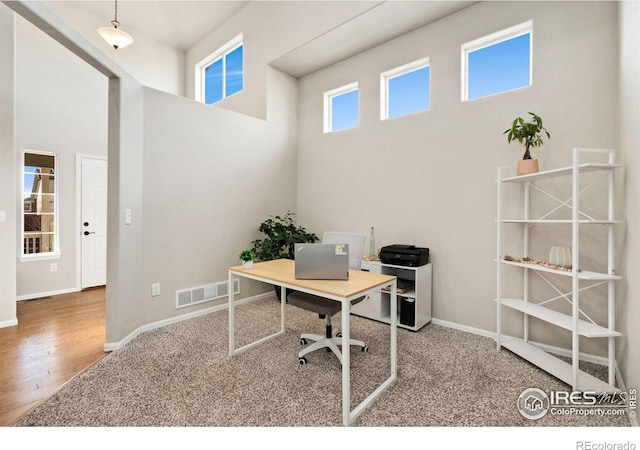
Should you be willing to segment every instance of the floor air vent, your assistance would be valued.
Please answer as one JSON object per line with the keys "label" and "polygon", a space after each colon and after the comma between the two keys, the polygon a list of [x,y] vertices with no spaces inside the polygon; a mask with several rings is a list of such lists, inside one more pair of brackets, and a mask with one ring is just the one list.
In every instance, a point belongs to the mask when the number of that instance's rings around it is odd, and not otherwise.
{"label": "floor air vent", "polygon": [[[176,291],[176,309],[221,298],[228,296],[228,282],[225,281],[212,284]],[[234,279],[234,294],[239,294],[239,279]]]}

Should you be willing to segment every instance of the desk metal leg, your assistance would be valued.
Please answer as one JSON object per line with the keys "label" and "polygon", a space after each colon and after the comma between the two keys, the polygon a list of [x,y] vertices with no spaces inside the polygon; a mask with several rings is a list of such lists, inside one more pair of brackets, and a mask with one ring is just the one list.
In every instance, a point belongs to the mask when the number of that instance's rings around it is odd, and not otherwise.
{"label": "desk metal leg", "polygon": [[[267,341],[275,337],[284,335],[286,321],[285,310],[286,298],[285,294],[286,289],[282,286],[281,317],[281,321],[280,330],[277,332],[236,349],[235,346],[235,310],[234,293],[232,288],[228,289],[229,295],[228,297],[229,301],[228,309],[229,319],[229,355],[232,356],[249,349],[258,346]],[[234,276],[230,271],[229,276],[229,286],[233,287]]]}
{"label": "desk metal leg", "polygon": [[390,326],[390,353],[391,361],[390,368],[391,372],[390,381],[396,380],[397,374],[397,323],[398,319],[397,314],[397,279],[391,286],[391,292],[390,299],[391,303],[390,308],[391,321]]}
{"label": "desk metal leg", "polygon": [[[349,425],[395,381],[397,377],[397,279],[390,286],[390,372],[390,376],[373,392],[364,400],[350,413],[350,368],[348,365],[349,357],[344,358],[346,353],[348,355],[350,349],[348,343],[349,319],[345,323],[345,308],[343,303],[343,329],[347,329],[347,333],[343,333],[343,425]],[[348,309],[346,317],[349,317]],[[347,341],[344,340],[346,334]],[[345,370],[345,363],[347,365]]]}
{"label": "desk metal leg", "polygon": [[286,288],[285,286],[281,286],[281,325],[280,334],[284,335],[285,333],[286,321],[286,308],[285,308],[287,301],[286,292]]}
{"label": "desk metal leg", "polygon": [[234,291],[233,287],[234,279],[233,275],[229,272],[228,281],[229,285],[228,294],[228,299],[229,333],[229,355],[232,356],[234,355],[235,340],[235,326],[234,295]]}
{"label": "desk metal leg", "polygon": [[343,425],[347,426],[351,424],[350,379],[350,302],[344,299],[342,302],[342,357],[342,389],[343,421]]}

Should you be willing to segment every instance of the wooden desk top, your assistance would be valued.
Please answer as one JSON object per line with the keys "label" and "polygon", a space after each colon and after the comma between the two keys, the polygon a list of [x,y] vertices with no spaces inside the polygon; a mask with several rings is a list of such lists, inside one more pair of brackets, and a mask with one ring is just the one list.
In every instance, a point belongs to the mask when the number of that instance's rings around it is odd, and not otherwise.
{"label": "wooden desk top", "polygon": [[378,274],[356,270],[349,270],[349,280],[300,280],[295,278],[294,260],[286,259],[277,260],[255,263],[251,269],[245,269],[242,265],[230,267],[229,270],[234,273],[243,276],[260,278],[271,281],[275,284],[280,284],[312,290],[334,296],[345,298],[356,296],[374,288],[388,285],[397,277],[390,275]]}

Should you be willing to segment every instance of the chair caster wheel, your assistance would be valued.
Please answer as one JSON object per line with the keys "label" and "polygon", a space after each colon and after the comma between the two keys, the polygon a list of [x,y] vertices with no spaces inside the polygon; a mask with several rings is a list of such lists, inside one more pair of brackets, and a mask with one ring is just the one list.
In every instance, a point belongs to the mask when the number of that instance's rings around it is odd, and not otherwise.
{"label": "chair caster wheel", "polygon": [[361,350],[363,352],[368,352],[369,350],[369,349],[368,345],[366,345],[362,347]]}
{"label": "chair caster wheel", "polygon": [[342,333],[341,332],[337,332],[335,335],[335,337],[339,338],[342,337]]}
{"label": "chair caster wheel", "polygon": [[299,360],[298,359],[300,365],[306,365],[308,362],[306,358],[304,357],[300,357]]}
{"label": "chair caster wheel", "polygon": [[306,346],[307,342],[306,338],[301,338],[300,341],[300,345],[304,346],[305,344]]}

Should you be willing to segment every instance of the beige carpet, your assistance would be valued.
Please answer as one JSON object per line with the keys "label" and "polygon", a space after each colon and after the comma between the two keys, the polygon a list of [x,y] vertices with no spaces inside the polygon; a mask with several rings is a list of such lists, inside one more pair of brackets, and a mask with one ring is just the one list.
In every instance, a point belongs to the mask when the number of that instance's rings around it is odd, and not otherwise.
{"label": "beige carpet", "polygon": [[[113,352],[84,374],[68,383],[64,388],[20,421],[17,426],[189,426],[242,427],[341,426],[341,368],[336,357],[322,350],[308,355],[309,364],[302,366],[297,363],[300,332],[324,332],[324,323],[317,316],[287,305],[287,334],[234,357],[228,357],[228,316],[225,310],[144,333],[120,350]],[[353,425],[363,427],[402,426],[477,426],[546,426],[630,426],[627,417],[569,416],[547,416],[535,421],[523,418],[516,408],[517,398],[524,389],[534,387],[544,390],[565,390],[569,387],[506,350],[498,352],[492,339],[429,324],[417,333],[402,329],[398,333],[398,379]],[[368,353],[352,348],[352,404],[357,404],[388,376],[389,344],[389,326],[352,316],[352,335],[365,340],[371,349]],[[278,310],[280,305],[274,297],[238,307],[236,339],[239,345],[276,331],[279,326]],[[605,376],[600,368],[584,367],[598,376]],[[341,324],[339,315],[334,318],[334,324]]]}

